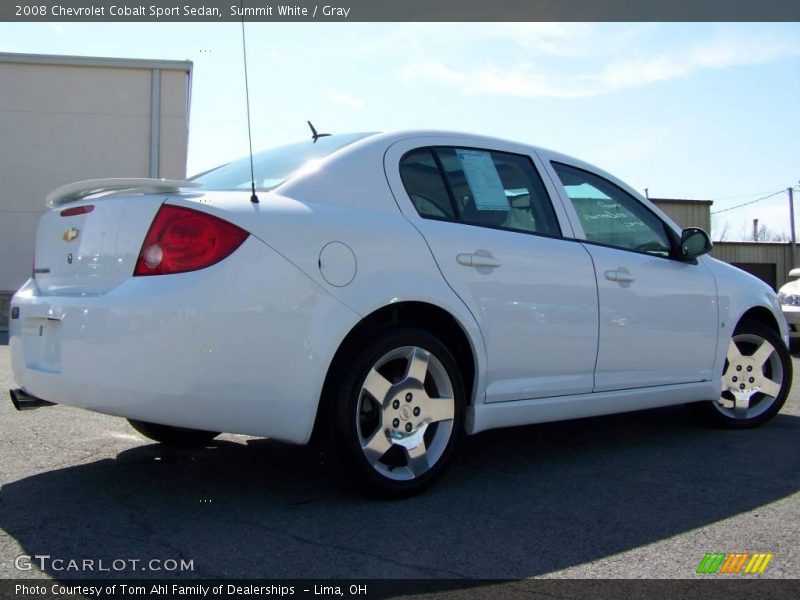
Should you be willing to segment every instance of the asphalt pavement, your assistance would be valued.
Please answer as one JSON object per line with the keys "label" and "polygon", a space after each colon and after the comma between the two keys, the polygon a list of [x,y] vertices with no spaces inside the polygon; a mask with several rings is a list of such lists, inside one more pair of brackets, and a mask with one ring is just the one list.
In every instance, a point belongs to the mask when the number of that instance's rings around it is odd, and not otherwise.
{"label": "asphalt pavement", "polygon": [[[370,501],[339,487],[321,470],[309,449],[246,436],[225,435],[202,450],[174,450],[149,442],[132,430],[125,420],[60,406],[15,412],[5,392],[12,386],[7,344],[0,346],[0,578],[72,577],[341,578],[691,578],[706,552],[769,552],[775,555],[762,577],[800,578],[800,386],[795,375],[794,390],[780,416],[752,432],[706,429],[683,407],[493,431],[467,438],[446,476],[423,496],[399,502]],[[95,570],[72,570],[70,561],[92,560]],[[42,571],[25,556],[48,555]],[[800,359],[794,358],[795,373],[800,372]]]}

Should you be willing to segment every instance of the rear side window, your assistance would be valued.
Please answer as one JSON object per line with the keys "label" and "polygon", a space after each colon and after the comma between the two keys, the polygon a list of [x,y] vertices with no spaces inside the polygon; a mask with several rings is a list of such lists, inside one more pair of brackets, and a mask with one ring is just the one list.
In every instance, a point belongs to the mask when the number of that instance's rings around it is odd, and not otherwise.
{"label": "rear side window", "polygon": [[415,150],[405,155],[400,166],[401,178],[412,201],[421,217],[451,220],[467,224],[514,231],[559,236],[561,233],[555,213],[542,181],[529,158],[521,155],[471,148],[436,147]]}
{"label": "rear side window", "polygon": [[635,198],[614,184],[592,173],[560,163],[553,162],[552,166],[560,178],[584,229],[586,240],[624,249],[667,257],[671,254],[671,244],[664,223]]}
{"label": "rear side window", "polygon": [[456,218],[452,202],[445,183],[431,149],[423,148],[407,153],[401,163],[400,174],[405,188],[418,212],[422,217],[452,220]]}

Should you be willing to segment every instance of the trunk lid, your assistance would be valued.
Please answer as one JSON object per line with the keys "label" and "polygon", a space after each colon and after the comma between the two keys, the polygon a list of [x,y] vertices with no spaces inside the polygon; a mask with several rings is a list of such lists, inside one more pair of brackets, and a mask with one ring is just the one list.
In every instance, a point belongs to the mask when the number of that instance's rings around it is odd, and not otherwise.
{"label": "trunk lid", "polygon": [[[34,261],[34,278],[42,295],[99,295],[104,294],[131,277],[144,239],[158,209],[165,199],[164,195],[112,195],[60,205],[41,217],[37,230]],[[65,211],[92,206],[90,211],[71,215]]]}

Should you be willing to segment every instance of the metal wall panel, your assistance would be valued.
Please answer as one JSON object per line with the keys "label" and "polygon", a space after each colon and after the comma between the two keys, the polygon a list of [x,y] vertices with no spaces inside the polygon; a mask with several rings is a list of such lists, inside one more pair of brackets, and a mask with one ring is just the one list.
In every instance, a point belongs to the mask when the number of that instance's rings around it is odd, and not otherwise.
{"label": "metal wall panel", "polygon": [[651,199],[658,207],[666,213],[677,223],[684,228],[693,226],[703,228],[706,232],[710,232],[710,203],[706,201]]}
{"label": "metal wall panel", "polygon": [[792,268],[791,251],[791,244],[782,242],[716,242],[711,254],[716,258],[725,262],[745,265],[750,264],[756,265],[771,264],[775,265],[775,283],[776,289],[781,287],[788,279],[788,272]]}

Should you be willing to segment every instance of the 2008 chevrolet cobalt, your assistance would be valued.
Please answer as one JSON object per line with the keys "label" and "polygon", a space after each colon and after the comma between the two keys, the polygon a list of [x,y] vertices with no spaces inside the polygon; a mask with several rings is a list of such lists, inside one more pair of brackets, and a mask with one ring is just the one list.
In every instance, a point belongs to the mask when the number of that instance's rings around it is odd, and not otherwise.
{"label": "2008 chevrolet cobalt", "polygon": [[786,399],[791,379],[786,325],[775,293],[762,282],[707,255],[712,243],[702,229],[679,229],[664,213],[615,177],[573,158],[531,146],[478,136],[442,132],[332,135],[263,152],[250,159],[236,160],[189,181],[99,180],[68,185],[51,193],[37,232],[33,277],[13,297],[10,342],[18,408],[57,403],[125,417],[145,436],[166,443],[205,443],[220,431],[265,436],[300,444],[317,443],[330,467],[374,493],[397,498],[421,491],[442,473],[462,432],[688,403],[713,424],[754,428],[776,415]]}

